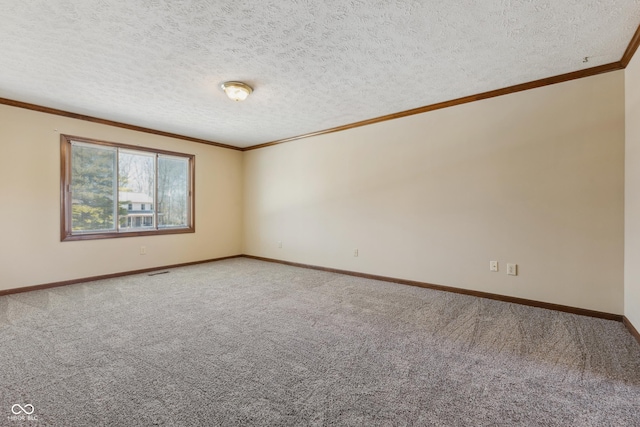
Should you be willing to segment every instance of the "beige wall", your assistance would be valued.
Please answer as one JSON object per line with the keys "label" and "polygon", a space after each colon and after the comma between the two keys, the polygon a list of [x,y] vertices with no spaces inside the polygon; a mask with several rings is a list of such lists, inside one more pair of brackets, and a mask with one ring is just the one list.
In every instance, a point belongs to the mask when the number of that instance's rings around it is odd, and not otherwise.
{"label": "beige wall", "polygon": [[632,323],[640,331],[640,53],[637,52],[625,71],[626,136],[625,175],[625,287],[625,305],[624,314]]}
{"label": "beige wall", "polygon": [[[240,254],[242,235],[242,152],[194,143],[0,105],[0,191],[3,207],[0,211],[0,222],[3,226],[0,244],[0,290],[195,261]],[[80,241],[60,242],[60,207],[59,192],[60,172],[59,137],[60,133],[196,154],[196,233],[190,234],[122,238],[94,241]],[[138,255],[143,244],[147,249],[147,255]]]}
{"label": "beige wall", "polygon": [[[635,59],[626,71],[615,72],[249,152],[234,151],[0,105],[0,189],[8,209],[0,209],[0,222],[6,226],[0,243],[0,290],[234,255],[242,253],[496,293],[622,314],[640,325],[640,268],[630,261],[640,256],[640,199],[640,169],[629,166],[640,161],[640,127],[631,120],[626,120],[627,156],[627,263],[623,270],[624,206],[625,77],[627,117],[638,116],[640,94],[639,59]],[[196,154],[196,234],[59,242],[59,133],[82,136]],[[507,261],[519,264],[519,276],[511,277],[505,274]],[[490,273],[487,261],[500,260],[500,273]],[[147,246],[147,255],[139,255],[139,246]]]}
{"label": "beige wall", "polygon": [[[621,314],[623,310],[624,166],[624,71],[619,71],[578,80],[253,151],[245,152],[245,225],[244,250],[246,254],[459,287]],[[506,262],[519,264],[519,276],[506,276]],[[489,272],[489,260],[499,260],[500,272]],[[359,257],[353,257],[354,248],[359,248]]]}

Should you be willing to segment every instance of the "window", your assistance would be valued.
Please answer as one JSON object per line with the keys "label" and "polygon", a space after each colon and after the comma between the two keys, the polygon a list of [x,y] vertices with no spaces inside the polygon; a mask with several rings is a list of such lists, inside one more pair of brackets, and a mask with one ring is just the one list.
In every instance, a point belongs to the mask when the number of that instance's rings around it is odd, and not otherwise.
{"label": "window", "polygon": [[[156,234],[190,233],[195,231],[193,186],[194,182],[195,157],[190,155],[70,136],[61,135],[61,240],[81,240]],[[161,206],[157,211],[154,206]]]}

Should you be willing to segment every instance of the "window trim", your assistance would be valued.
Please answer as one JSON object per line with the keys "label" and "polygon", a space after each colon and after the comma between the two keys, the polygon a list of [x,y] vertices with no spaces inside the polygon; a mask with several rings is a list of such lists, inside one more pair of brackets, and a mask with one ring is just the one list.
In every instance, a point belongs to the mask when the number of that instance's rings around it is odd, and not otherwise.
{"label": "window trim", "polygon": [[[72,241],[132,237],[158,235],[195,233],[195,155],[139,146],[105,141],[89,138],[60,134],[60,177],[60,235],[61,241]],[[188,173],[189,185],[189,190],[187,210],[188,227],[171,227],[167,228],[141,231],[129,231],[123,232],[115,231],[92,233],[72,234],[72,199],[70,190],[72,169],[71,164],[71,145],[73,141],[132,150],[150,152],[156,154],[188,158],[189,169]],[[156,180],[156,194],[157,192],[157,178]]]}

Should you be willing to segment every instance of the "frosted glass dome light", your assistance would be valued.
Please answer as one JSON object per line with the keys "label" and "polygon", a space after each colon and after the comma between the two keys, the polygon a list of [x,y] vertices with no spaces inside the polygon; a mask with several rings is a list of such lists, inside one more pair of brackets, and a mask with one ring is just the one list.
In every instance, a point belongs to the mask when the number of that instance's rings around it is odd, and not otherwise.
{"label": "frosted glass dome light", "polygon": [[234,81],[230,81],[221,84],[221,87],[225,92],[229,98],[235,101],[243,101],[252,93],[253,89],[245,83]]}

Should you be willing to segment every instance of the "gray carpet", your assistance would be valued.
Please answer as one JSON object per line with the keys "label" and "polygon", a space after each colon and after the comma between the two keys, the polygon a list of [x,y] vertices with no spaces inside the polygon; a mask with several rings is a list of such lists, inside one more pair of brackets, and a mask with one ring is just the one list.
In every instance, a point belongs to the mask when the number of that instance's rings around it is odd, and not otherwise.
{"label": "gray carpet", "polygon": [[[157,276],[140,275],[0,297],[0,425],[105,426],[234,426],[239,425],[308,426],[640,426],[640,347],[621,323],[465,296],[240,258],[176,269]],[[21,421],[22,411],[11,420],[13,404],[31,405],[37,421]]]}

